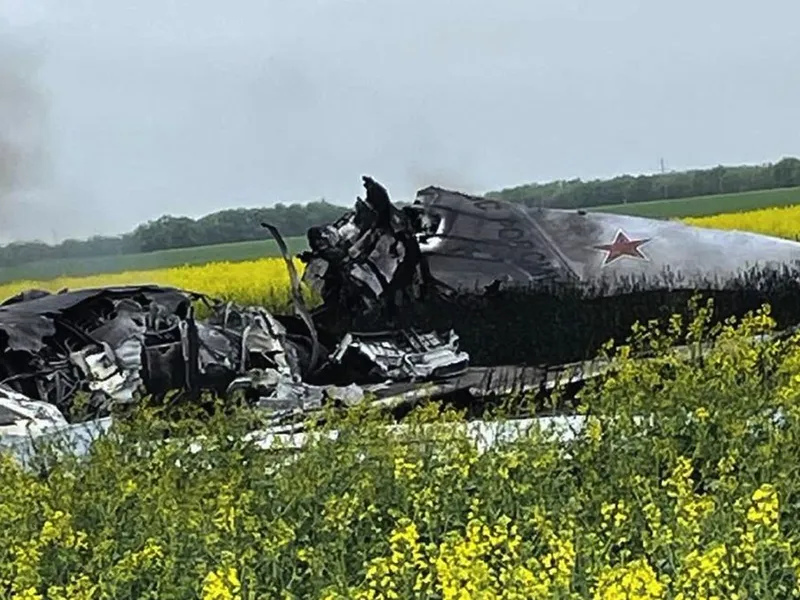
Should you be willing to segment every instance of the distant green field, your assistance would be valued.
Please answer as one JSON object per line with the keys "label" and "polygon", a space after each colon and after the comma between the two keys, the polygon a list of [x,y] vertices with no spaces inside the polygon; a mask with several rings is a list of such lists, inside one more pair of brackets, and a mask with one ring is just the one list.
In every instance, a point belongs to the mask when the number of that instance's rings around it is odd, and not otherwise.
{"label": "distant green field", "polygon": [[677,218],[702,216],[800,204],[800,187],[717,195],[635,203],[609,205],[593,207],[587,210],[594,212],[603,212],[655,218]]}
{"label": "distant green field", "polygon": [[[240,261],[280,255],[275,240],[263,240],[168,250],[149,253],[74,259],[47,260],[8,268],[0,268],[0,284],[20,280],[47,280],[62,276],[80,276],[138,270],[147,270],[220,261]],[[783,189],[647,202],[599,206],[586,210],[658,218],[682,218],[752,210],[775,206],[800,205],[800,188]],[[286,238],[291,253],[296,253],[307,248],[306,237]]]}
{"label": "distant green field", "polygon": [[[276,243],[273,239],[168,250],[147,253],[112,256],[104,256],[81,259],[63,259],[39,261],[14,267],[0,268],[0,283],[22,280],[47,280],[63,276],[80,276],[127,271],[149,270],[187,265],[203,264],[216,261],[241,261],[281,255]],[[290,252],[294,254],[308,248],[306,237],[290,237],[285,240]]]}

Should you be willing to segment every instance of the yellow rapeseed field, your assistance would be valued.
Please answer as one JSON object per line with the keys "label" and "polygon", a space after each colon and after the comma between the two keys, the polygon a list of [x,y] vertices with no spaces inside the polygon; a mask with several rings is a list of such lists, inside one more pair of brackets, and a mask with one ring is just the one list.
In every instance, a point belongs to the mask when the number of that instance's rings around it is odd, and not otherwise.
{"label": "yellow rapeseed field", "polygon": [[[65,288],[72,289],[107,285],[153,283],[189,289],[220,298],[277,307],[287,305],[289,301],[288,285],[289,277],[283,260],[279,258],[266,258],[257,260],[237,262],[216,262],[203,265],[185,266],[145,271],[131,271],[82,277],[63,277],[46,281],[22,280],[0,285],[0,299],[4,299],[26,289],[37,288],[55,291]],[[684,223],[705,227],[750,231],[792,239],[800,239],[800,205],[768,209],[703,217],[681,219]],[[302,274],[303,263],[295,258],[295,263],[298,273]]]}
{"label": "yellow rapeseed field", "polygon": [[[492,446],[477,443],[467,435],[462,416],[431,403],[405,418],[406,430],[383,427],[389,422],[363,404],[346,411],[327,410],[322,425],[300,453],[264,452],[256,439],[244,440],[255,416],[242,407],[205,418],[202,444],[175,438],[168,444],[153,444],[153,432],[168,431],[158,412],[139,410],[94,442],[93,451],[81,461],[53,451],[44,468],[24,469],[7,454],[0,458],[0,567],[0,600],[77,600],[191,598],[206,600],[380,600],[520,600],[557,598],[564,600],[707,600],[784,599],[800,597],[800,375],[800,334],[755,345],[752,336],[774,332],[774,321],[766,310],[712,332],[708,310],[685,323],[677,314],[666,328],[641,327],[613,357],[614,371],[587,385],[579,399],[588,424],[562,443],[537,427],[515,439],[498,436]],[[646,362],[631,357],[646,349],[668,347],[688,332],[712,342],[704,356],[683,360],[666,351]]]}
{"label": "yellow rapeseed field", "polygon": [[730,230],[739,230],[765,234],[795,240],[800,239],[800,205],[784,207],[776,207],[744,212],[722,214],[704,217],[685,218],[681,221],[691,225]]}
{"label": "yellow rapeseed field", "polygon": [[[128,271],[111,274],[103,274],[85,277],[63,277],[46,281],[18,281],[0,285],[0,298],[4,299],[27,289],[36,288],[56,291],[66,288],[73,289],[111,285],[144,284],[150,283],[177,287],[205,293],[211,296],[244,303],[261,304],[278,307],[289,303],[289,276],[284,261],[279,258],[265,258],[257,260],[240,262],[217,262],[204,265],[185,266],[146,271]],[[303,271],[303,262],[294,260],[299,276]]]}

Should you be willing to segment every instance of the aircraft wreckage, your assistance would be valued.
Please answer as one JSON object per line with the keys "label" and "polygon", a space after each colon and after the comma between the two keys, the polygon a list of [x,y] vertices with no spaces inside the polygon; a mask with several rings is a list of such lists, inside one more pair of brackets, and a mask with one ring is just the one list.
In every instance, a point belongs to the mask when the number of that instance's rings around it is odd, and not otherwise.
{"label": "aircraft wreckage", "polygon": [[[108,422],[111,407],[135,402],[143,395],[197,402],[205,391],[225,396],[240,390],[253,405],[268,409],[276,416],[305,413],[331,401],[351,406],[368,396],[385,405],[462,392],[503,394],[513,383],[531,389],[549,388],[566,377],[578,382],[603,371],[597,364],[562,365],[548,369],[528,367],[481,367],[472,364],[455,331],[425,331],[390,326],[405,307],[459,292],[486,294],[501,287],[602,283],[606,294],[620,293],[619,282],[644,278],[653,286],[691,289],[711,281],[721,285],[748,268],[770,266],[780,268],[800,263],[800,243],[749,233],[708,230],[668,221],[582,211],[536,208],[430,187],[419,191],[413,204],[397,207],[380,184],[364,176],[365,197],[337,221],[308,230],[309,250],[299,256],[306,264],[302,280],[322,298],[321,307],[309,312],[300,293],[300,282],[279,232],[265,224],[280,245],[291,276],[295,315],[276,315],[259,306],[242,306],[186,290],[150,285],[85,289],[55,293],[30,289],[0,304],[0,433],[5,440],[71,427],[74,400],[87,397],[86,420]],[[333,333],[344,318],[375,313],[389,326],[382,331]]]}

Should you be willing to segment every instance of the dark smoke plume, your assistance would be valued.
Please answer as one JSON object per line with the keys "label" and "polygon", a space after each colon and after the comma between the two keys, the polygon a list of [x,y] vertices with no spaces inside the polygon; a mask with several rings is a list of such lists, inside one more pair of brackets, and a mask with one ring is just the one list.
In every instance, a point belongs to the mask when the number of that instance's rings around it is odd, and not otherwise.
{"label": "dark smoke plume", "polygon": [[19,206],[19,194],[37,186],[45,175],[47,164],[46,126],[47,122],[47,104],[45,95],[36,78],[40,64],[39,54],[32,49],[0,40],[0,233],[8,235],[13,227],[14,218],[34,218],[24,214],[24,206]]}

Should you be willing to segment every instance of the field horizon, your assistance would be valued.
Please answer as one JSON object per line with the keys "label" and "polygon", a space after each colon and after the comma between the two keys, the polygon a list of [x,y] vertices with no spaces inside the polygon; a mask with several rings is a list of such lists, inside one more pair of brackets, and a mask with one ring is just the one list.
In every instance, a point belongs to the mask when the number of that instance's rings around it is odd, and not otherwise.
{"label": "field horizon", "polygon": [[784,188],[683,198],[598,206],[585,209],[589,212],[602,212],[656,218],[681,218],[711,216],[719,214],[742,212],[766,208],[785,207],[800,203],[800,187]]}
{"label": "field horizon", "polygon": [[[81,259],[76,258],[44,260],[11,267],[0,268],[0,284],[23,280],[47,281],[63,277],[84,277],[130,271],[146,271],[186,266],[197,266],[215,262],[241,262],[280,256],[279,248],[274,240],[269,239],[156,251],[144,253],[92,257]],[[290,253],[294,255],[308,248],[306,237],[297,236],[284,238]]]}
{"label": "field horizon", "polygon": [[[0,269],[0,284],[18,281],[48,281],[64,277],[81,277],[117,273],[127,271],[145,271],[186,266],[196,266],[216,262],[239,262],[281,256],[276,243],[273,239],[266,239],[138,253],[77,258],[43,260]],[[794,187],[751,192],[600,206],[585,209],[591,212],[602,212],[652,218],[693,218],[732,213],[739,213],[758,209],[784,207],[800,203],[800,187]],[[286,237],[289,252],[294,255],[308,248],[305,236]]]}

